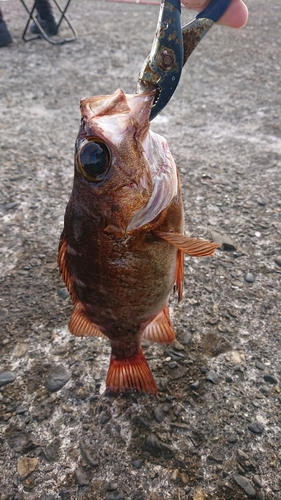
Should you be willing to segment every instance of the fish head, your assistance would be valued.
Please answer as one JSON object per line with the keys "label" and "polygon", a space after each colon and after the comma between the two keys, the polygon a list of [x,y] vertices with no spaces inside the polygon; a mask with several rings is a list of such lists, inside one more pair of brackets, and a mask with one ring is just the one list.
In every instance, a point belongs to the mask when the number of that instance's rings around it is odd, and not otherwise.
{"label": "fish head", "polygon": [[[125,233],[138,229],[150,223],[165,207],[171,200],[171,194],[176,195],[176,176],[172,158],[167,145],[165,139],[151,132],[149,126],[149,117],[154,98],[154,92],[138,94],[125,94],[120,89],[111,95],[85,98],[81,100],[81,125],[76,142],[75,155],[75,172],[73,189],[76,193],[76,199],[83,210],[104,221],[104,228],[110,231]],[[165,178],[164,182],[159,182],[160,178]]]}

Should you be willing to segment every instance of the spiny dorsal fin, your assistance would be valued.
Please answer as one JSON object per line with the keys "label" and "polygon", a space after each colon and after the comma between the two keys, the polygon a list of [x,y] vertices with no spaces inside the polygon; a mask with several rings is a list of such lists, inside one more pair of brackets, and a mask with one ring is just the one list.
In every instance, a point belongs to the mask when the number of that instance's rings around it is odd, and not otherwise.
{"label": "spiny dorsal fin", "polygon": [[158,231],[154,231],[155,235],[167,241],[180,250],[181,250],[186,254],[190,256],[195,257],[212,256],[214,252],[221,245],[217,243],[204,240],[200,240],[196,238],[192,238],[182,234],[178,233],[173,233]]}

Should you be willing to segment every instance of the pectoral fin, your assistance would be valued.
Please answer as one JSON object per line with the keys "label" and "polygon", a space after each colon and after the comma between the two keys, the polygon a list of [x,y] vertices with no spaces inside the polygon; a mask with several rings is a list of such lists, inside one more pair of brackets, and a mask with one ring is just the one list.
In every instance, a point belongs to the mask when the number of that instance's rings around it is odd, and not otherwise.
{"label": "pectoral fin", "polygon": [[179,233],[173,233],[158,231],[154,231],[155,235],[164,240],[167,241],[180,250],[181,250],[186,254],[190,256],[195,257],[212,256],[214,252],[220,245],[216,243],[205,240],[200,240],[196,238],[192,238]]}

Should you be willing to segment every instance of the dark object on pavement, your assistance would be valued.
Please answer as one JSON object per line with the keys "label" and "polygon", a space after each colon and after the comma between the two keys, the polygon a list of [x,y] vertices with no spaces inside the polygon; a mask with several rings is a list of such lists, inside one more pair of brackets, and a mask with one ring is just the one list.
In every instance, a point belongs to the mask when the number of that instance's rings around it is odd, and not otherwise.
{"label": "dark object on pavement", "polygon": [[9,45],[11,42],[12,44],[12,38],[8,29],[5,22],[1,18],[0,20],[0,47],[3,47]]}
{"label": "dark object on pavement", "polygon": [[[47,18],[46,19],[42,19],[40,15],[38,14],[37,18],[38,22],[41,26],[48,36],[53,36],[57,34],[58,28],[57,24],[53,15],[54,14],[49,14]],[[30,31],[35,34],[42,35],[40,30],[37,25],[33,21],[30,25]]]}

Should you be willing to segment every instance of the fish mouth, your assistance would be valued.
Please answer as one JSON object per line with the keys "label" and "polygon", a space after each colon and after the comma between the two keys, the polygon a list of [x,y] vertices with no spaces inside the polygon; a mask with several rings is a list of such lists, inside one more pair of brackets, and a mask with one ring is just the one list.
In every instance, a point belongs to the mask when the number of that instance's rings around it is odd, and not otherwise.
{"label": "fish mouth", "polygon": [[100,135],[93,132],[97,130],[113,144],[120,145],[124,137],[130,129],[134,132],[136,139],[142,142],[145,138],[149,130],[149,121],[151,109],[154,103],[155,91],[150,91],[137,94],[126,94],[118,88],[112,95],[92,97],[82,99],[80,105],[81,109],[81,113],[85,123],[86,135]]}
{"label": "fish mouth", "polygon": [[161,136],[150,131],[143,143],[144,154],[149,165],[153,185],[150,198],[146,204],[135,213],[126,228],[127,232],[138,229],[147,224],[152,222],[164,209],[168,207],[172,200],[178,193],[178,179],[176,166],[170,151],[166,140]]}

